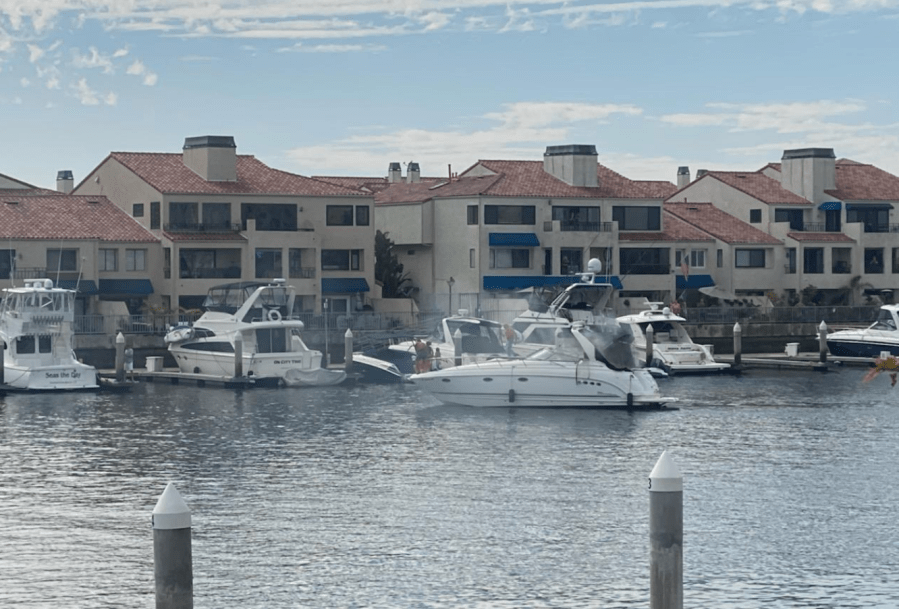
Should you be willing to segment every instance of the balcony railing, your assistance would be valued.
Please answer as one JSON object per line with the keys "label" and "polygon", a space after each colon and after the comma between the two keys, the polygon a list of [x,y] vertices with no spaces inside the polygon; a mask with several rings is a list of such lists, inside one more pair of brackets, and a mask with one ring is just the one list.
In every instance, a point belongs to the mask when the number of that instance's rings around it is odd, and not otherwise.
{"label": "balcony railing", "polygon": [[168,223],[164,225],[164,230],[169,232],[188,233],[233,233],[240,232],[242,226],[238,223],[224,223],[220,222],[206,223],[192,223],[177,222],[173,223]]}
{"label": "balcony railing", "polygon": [[603,232],[612,232],[612,222],[590,222],[568,221],[561,221],[560,224],[561,231]]}
{"label": "balcony railing", "polygon": [[867,222],[864,226],[864,233],[895,233],[899,232],[899,224],[867,224]]}
{"label": "balcony railing", "polygon": [[229,278],[240,278],[242,275],[240,267],[234,266],[219,268],[208,268],[182,269],[178,276],[183,279],[189,278],[204,279]]}
{"label": "balcony railing", "polygon": [[670,266],[663,264],[622,264],[620,274],[625,275],[664,275],[670,273]]}
{"label": "balcony railing", "polygon": [[289,278],[301,278],[310,279],[316,277],[316,267],[303,267],[301,268],[289,268]]}
{"label": "balcony railing", "polygon": [[[36,279],[45,278],[56,279],[57,277],[61,279],[77,279],[79,276],[79,271],[75,270],[64,270],[50,269],[46,267],[16,267],[12,274],[14,279]],[[8,272],[2,277],[9,278]]]}

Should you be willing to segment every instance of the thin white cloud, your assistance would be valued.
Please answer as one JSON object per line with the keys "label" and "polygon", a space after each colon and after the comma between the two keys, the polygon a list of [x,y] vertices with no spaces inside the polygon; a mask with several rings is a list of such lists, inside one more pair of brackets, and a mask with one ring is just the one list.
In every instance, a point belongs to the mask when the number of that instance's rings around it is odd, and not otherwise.
{"label": "thin white cloud", "polygon": [[387,46],[374,44],[329,44],[309,45],[302,43],[298,43],[289,47],[282,47],[276,51],[280,53],[287,52],[318,53],[342,53],[365,52],[379,52],[387,50]]}
{"label": "thin white cloud", "polygon": [[22,78],[21,78],[19,82],[21,87],[25,88],[29,87],[31,83],[29,79],[24,77]]}
{"label": "thin white cloud", "polygon": [[101,69],[104,73],[109,74],[114,72],[113,62],[111,57],[102,53],[95,47],[89,47],[89,54],[82,54],[76,49],[72,49],[73,56],[72,65],[77,69]]}
{"label": "thin white cloud", "polygon": [[112,106],[117,104],[118,97],[115,93],[111,92],[101,95],[90,87],[87,82],[86,78],[80,78],[72,87],[73,95],[79,100],[81,104],[90,106],[103,104]]}
{"label": "thin white cloud", "polygon": [[26,44],[27,48],[29,52],[29,63],[35,63],[44,56],[45,53],[46,52],[37,45],[31,44]]}
{"label": "thin white cloud", "polygon": [[143,84],[147,86],[154,86],[158,80],[158,75],[148,70],[141,60],[135,60],[126,70],[126,74],[143,77]]}

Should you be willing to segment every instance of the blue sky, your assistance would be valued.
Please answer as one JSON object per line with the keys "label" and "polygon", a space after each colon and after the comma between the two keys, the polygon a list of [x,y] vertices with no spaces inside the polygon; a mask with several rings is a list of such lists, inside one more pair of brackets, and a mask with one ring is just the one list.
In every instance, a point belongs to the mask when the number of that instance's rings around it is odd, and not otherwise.
{"label": "blue sky", "polygon": [[252,154],[274,167],[306,175],[385,175],[390,161],[418,161],[425,176],[461,171],[480,159],[540,159],[547,144],[595,144],[601,163],[631,178],[675,180],[677,167],[753,170],[780,158],[784,149],[814,146],[833,147],[837,156],[870,163],[899,175],[899,68],[899,0],[676,0],[601,2],[584,1],[402,0],[221,0],[215,4],[169,0],[0,0],[0,173],[40,186],[54,187],[57,169],[73,169],[77,183],[111,151],[180,152],[185,136],[234,135],[240,154]]}

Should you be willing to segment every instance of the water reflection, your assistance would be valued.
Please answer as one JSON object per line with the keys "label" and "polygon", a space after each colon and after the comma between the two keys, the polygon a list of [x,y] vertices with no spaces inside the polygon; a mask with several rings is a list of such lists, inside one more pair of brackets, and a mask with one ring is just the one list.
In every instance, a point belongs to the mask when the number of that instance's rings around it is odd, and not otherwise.
{"label": "water reflection", "polygon": [[144,607],[153,605],[152,533],[148,516],[167,481],[174,481],[193,511],[196,605],[215,607],[461,607],[642,607],[648,604],[648,526],[646,478],[662,449],[670,448],[685,475],[686,605],[725,607],[866,607],[899,605],[899,583],[889,567],[899,556],[891,537],[897,494],[893,471],[897,460],[895,391],[886,383],[861,384],[861,371],[847,370],[824,376],[757,372],[743,377],[679,378],[663,382],[663,393],[681,398],[679,411],[633,413],[595,410],[475,409],[442,406],[413,387],[337,387],[302,390],[255,390],[242,393],[185,386],[141,385],[133,394],[13,395],[0,399],[0,528],[0,606]]}

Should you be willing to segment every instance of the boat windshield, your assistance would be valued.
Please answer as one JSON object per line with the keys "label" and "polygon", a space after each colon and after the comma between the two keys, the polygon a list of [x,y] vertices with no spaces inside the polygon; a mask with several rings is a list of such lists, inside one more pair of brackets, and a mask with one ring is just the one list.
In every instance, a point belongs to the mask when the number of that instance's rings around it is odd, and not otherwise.
{"label": "boat windshield", "polygon": [[871,329],[887,331],[896,331],[897,329],[895,320],[892,311],[885,309],[881,309],[878,317],[875,323],[871,327]]}
{"label": "boat windshield", "polygon": [[504,351],[497,333],[497,326],[470,320],[450,318],[446,320],[447,330],[451,336],[444,337],[441,330],[439,338],[442,342],[453,342],[456,330],[460,332],[462,339],[462,352],[467,353],[482,353],[487,354],[500,353]]}
{"label": "boat windshield", "polygon": [[560,349],[554,346],[542,348],[534,352],[525,358],[528,360],[547,361],[576,362],[583,359],[583,354],[578,354],[572,351],[564,349]]}
{"label": "boat windshield", "polygon": [[600,325],[591,325],[583,328],[580,333],[594,346],[596,359],[605,363],[615,369],[626,369],[638,367],[632,348],[634,337],[629,326],[615,323],[607,323]]}

